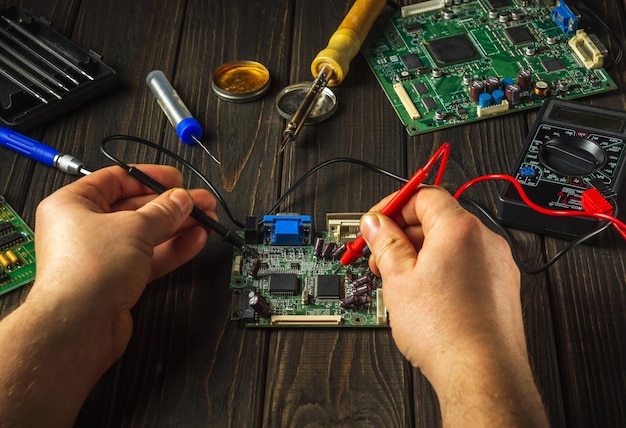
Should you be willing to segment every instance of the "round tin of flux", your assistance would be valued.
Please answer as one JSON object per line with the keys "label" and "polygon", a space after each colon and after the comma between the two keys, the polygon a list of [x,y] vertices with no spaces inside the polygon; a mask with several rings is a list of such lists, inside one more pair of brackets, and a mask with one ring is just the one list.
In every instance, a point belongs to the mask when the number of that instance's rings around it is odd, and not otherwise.
{"label": "round tin of flux", "polygon": [[[312,82],[301,82],[286,87],[277,95],[275,103],[278,111],[281,116],[288,120],[294,115],[312,84]],[[329,88],[325,86],[316,102],[311,109],[304,123],[305,125],[317,123],[327,119],[334,114],[337,108],[337,98],[333,91]]]}
{"label": "round tin of flux", "polygon": [[270,74],[267,68],[263,65],[254,61],[237,61],[221,65],[212,75],[211,86],[214,92],[222,99],[233,102],[243,102],[255,100],[262,96],[268,89],[270,85]]}

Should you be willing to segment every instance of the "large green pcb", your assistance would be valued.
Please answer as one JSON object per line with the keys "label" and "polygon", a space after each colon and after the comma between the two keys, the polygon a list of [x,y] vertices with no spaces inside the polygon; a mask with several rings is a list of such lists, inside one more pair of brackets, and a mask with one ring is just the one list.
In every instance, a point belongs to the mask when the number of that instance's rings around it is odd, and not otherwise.
{"label": "large green pcb", "polygon": [[606,49],[595,35],[586,33],[581,27],[582,18],[562,1],[558,2],[535,0],[430,0],[379,17],[365,42],[362,50],[371,68],[409,134],[416,135],[526,109],[540,107],[548,97],[571,99],[616,89],[616,85],[603,67],[607,54]]}

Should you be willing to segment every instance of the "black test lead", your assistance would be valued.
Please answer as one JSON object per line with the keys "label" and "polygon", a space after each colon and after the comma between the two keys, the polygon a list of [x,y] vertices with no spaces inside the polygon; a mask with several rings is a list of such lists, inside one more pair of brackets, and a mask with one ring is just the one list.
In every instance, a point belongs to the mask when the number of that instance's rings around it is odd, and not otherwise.
{"label": "black test lead", "polygon": [[[259,256],[258,252],[246,244],[244,239],[231,229],[214,219],[208,216],[205,212],[194,206],[190,215],[193,218],[202,225],[214,231],[222,237],[227,242],[256,257]],[[160,194],[165,192],[170,189],[133,166],[118,162],[118,164],[128,172],[128,174],[152,190]]]}
{"label": "black test lead", "polygon": [[202,148],[217,164],[222,164],[207,148],[201,141],[203,134],[202,128],[198,121],[193,117],[163,72],[159,70],[153,70],[146,76],[146,83],[154,95],[158,103],[175,129],[178,136],[184,144],[199,144]]}

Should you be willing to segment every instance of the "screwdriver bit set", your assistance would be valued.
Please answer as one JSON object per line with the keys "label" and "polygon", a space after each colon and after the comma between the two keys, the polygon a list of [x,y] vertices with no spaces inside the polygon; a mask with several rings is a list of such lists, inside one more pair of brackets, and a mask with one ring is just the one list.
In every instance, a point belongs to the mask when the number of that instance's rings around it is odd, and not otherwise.
{"label": "screwdriver bit set", "polygon": [[109,90],[117,84],[117,76],[114,70],[101,61],[100,56],[92,51],[84,50],[55,30],[45,18],[37,18],[22,8],[10,7],[0,9],[0,125],[12,129],[22,130],[33,127],[60,115]]}

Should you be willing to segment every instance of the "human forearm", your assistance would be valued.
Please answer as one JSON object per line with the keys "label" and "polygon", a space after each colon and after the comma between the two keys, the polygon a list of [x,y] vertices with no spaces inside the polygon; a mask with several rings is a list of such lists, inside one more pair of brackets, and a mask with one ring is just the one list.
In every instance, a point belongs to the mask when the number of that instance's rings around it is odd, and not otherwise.
{"label": "human forearm", "polygon": [[442,416],[443,426],[484,426],[529,427],[548,427],[547,417],[538,392],[525,352],[512,351],[505,346],[492,345],[448,356],[440,359],[437,363],[437,368],[431,367],[427,375],[431,381],[439,399]]}
{"label": "human forearm", "polygon": [[432,384],[439,398],[444,424],[450,426],[546,426],[547,422],[538,391],[534,383],[527,355],[520,295],[520,274],[514,262],[506,241],[485,227],[480,220],[466,211],[443,188],[421,187],[412,201],[404,207],[400,216],[391,219],[374,211],[362,218],[361,231],[372,253],[369,262],[372,270],[383,277],[385,300],[394,340],[403,354],[415,367],[419,367]]}
{"label": "human forearm", "polygon": [[71,426],[85,398],[97,380],[116,358],[111,347],[111,325],[106,323],[90,308],[42,299],[29,299],[0,323],[0,341],[3,345],[0,349],[0,427],[27,426]]}

